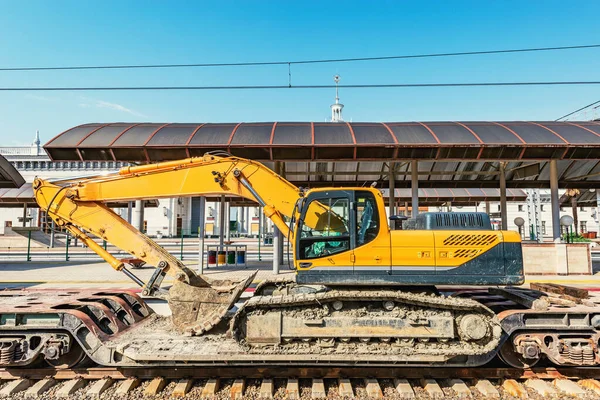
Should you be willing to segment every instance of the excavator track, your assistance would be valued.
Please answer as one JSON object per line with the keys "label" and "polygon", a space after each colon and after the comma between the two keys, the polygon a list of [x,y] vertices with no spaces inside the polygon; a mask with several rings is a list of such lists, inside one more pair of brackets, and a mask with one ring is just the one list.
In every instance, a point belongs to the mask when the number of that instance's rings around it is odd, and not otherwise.
{"label": "excavator track", "polygon": [[229,326],[234,338],[249,352],[257,354],[291,354],[340,355],[354,354],[391,355],[410,361],[421,361],[443,362],[459,356],[484,356],[498,348],[502,335],[502,329],[495,315],[489,308],[473,300],[389,290],[356,290],[337,289],[324,292],[286,295],[259,296],[249,299],[236,313]]}

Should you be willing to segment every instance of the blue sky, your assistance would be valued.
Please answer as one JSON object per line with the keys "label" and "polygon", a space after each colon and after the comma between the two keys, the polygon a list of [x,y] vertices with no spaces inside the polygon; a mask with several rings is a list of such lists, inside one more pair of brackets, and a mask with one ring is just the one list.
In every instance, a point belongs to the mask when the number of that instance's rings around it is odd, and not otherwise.
{"label": "blue sky", "polygon": [[[96,2],[68,1],[0,2],[0,67],[31,66],[225,62],[314,59],[591,44],[600,43],[598,24],[600,2],[529,1],[465,2],[436,1],[326,2],[224,1],[218,2],[110,1]],[[117,92],[0,92],[0,145],[16,145],[30,142],[38,128],[44,142],[64,130],[80,123],[130,121],[183,122],[326,120],[334,94],[332,90],[283,90],[275,91]],[[345,119],[356,121],[462,120],[550,120],[600,98],[598,86],[559,87],[450,88],[341,90]],[[294,84],[331,84],[333,74],[340,73],[344,84],[503,81],[599,80],[600,49],[555,52],[389,61],[385,62],[300,65],[292,67]],[[287,67],[281,66],[237,68],[18,72],[0,72],[0,87],[59,86],[236,85],[287,84]]]}

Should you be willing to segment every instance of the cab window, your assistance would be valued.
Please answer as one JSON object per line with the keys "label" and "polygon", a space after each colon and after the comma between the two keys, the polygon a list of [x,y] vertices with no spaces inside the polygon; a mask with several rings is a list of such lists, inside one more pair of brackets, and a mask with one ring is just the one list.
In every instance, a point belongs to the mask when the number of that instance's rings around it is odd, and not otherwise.
{"label": "cab window", "polygon": [[319,258],[346,251],[350,249],[350,200],[347,198],[327,198],[325,199],[316,199],[310,202],[304,215],[304,219],[301,223],[300,231],[299,250],[298,259],[305,259]]}
{"label": "cab window", "polygon": [[356,245],[357,247],[368,243],[375,239],[378,235],[380,223],[379,222],[379,216],[377,210],[375,196],[370,192],[356,192]]}

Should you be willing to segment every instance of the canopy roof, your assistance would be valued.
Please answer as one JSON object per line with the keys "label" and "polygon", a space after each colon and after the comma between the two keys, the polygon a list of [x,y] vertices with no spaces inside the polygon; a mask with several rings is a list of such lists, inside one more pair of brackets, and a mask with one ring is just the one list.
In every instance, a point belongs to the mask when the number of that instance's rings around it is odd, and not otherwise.
{"label": "canopy roof", "polygon": [[580,122],[535,122],[514,121],[510,122],[425,122],[347,123],[290,122],[238,123],[95,123],[80,125],[61,133],[46,144],[45,148],[52,160],[104,160],[146,162],[177,159],[202,155],[208,151],[223,150],[234,155],[259,160],[378,160],[385,159],[469,160],[536,160],[559,159],[597,159],[600,148],[600,123],[588,121]]}
{"label": "canopy roof", "polygon": [[22,186],[25,182],[24,178],[21,175],[10,162],[0,155],[0,188],[14,188]]}
{"label": "canopy roof", "polygon": [[58,135],[45,145],[46,151],[54,161],[72,161],[107,160],[146,163],[200,156],[209,151],[225,151],[235,155],[261,161],[274,170],[275,161],[283,161],[283,176],[298,186],[308,187],[331,186],[360,186],[377,182],[378,187],[388,187],[390,172],[396,177],[396,188],[409,188],[411,183],[410,160],[418,160],[419,187],[424,188],[499,188],[500,161],[506,161],[507,186],[514,188],[549,188],[549,160],[557,159],[559,186],[565,188],[595,188],[600,186],[600,121],[578,122],[407,122],[385,123],[330,123],[296,122],[176,124],[130,123],[87,124],[74,127]]}

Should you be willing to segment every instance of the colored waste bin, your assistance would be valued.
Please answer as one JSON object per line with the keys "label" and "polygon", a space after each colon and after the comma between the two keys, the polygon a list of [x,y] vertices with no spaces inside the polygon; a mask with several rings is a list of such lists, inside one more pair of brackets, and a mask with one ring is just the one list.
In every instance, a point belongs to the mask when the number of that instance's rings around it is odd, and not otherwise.
{"label": "colored waste bin", "polygon": [[227,264],[235,264],[235,251],[228,251],[227,254]]}
{"label": "colored waste bin", "polygon": [[238,251],[237,254],[237,263],[240,264],[245,264],[245,251]]}
{"label": "colored waste bin", "polygon": [[221,264],[225,264],[226,260],[226,252],[224,251],[218,251],[218,263]]}
{"label": "colored waste bin", "polygon": [[208,264],[216,264],[217,260],[217,251],[213,250],[209,250],[211,251],[208,251]]}

